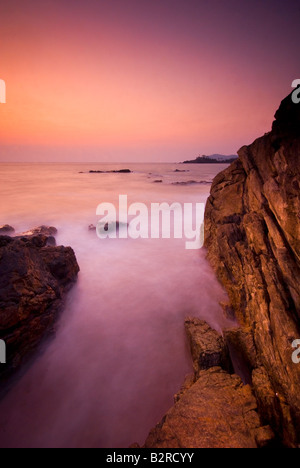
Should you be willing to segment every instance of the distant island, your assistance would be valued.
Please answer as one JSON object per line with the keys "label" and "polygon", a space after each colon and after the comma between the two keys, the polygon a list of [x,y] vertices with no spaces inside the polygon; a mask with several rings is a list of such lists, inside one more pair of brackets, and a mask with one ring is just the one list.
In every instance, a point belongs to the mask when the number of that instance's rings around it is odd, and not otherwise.
{"label": "distant island", "polygon": [[219,154],[215,154],[208,156],[204,155],[200,156],[193,160],[188,160],[183,162],[183,164],[222,164],[226,163],[230,164],[235,161],[238,157],[237,155],[233,155],[227,156]]}

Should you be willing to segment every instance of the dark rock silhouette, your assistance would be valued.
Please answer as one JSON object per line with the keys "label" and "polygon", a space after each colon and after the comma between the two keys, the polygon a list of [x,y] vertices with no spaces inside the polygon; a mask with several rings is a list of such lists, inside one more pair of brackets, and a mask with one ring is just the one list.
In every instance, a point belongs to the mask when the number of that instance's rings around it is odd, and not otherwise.
{"label": "dark rock silhouette", "polygon": [[179,186],[198,185],[196,184],[203,185],[210,185],[213,183],[209,181],[202,181],[188,180],[190,181],[173,182],[172,185]]}
{"label": "dark rock silhouette", "polygon": [[119,174],[127,174],[132,173],[132,171],[128,169],[121,169],[123,170],[118,170],[104,171],[90,170],[89,173],[92,174],[106,174],[110,173]]}
{"label": "dark rock silhouette", "polygon": [[188,160],[183,162],[183,164],[229,164],[233,162],[237,159],[237,156],[234,156],[227,158],[221,155],[214,155],[215,157],[208,156],[202,155],[204,156],[200,156],[193,160]]}
{"label": "dark rock silhouette", "polygon": [[[13,238],[6,236],[0,236],[0,339],[5,341],[7,348],[7,364],[0,367],[1,376],[7,376],[22,365],[44,337],[52,331],[57,317],[62,307],[65,295],[76,280],[79,270],[74,251],[69,247],[53,247],[47,245],[50,236],[41,234],[35,235],[30,230],[31,234]],[[52,228],[48,233],[53,232]]]}

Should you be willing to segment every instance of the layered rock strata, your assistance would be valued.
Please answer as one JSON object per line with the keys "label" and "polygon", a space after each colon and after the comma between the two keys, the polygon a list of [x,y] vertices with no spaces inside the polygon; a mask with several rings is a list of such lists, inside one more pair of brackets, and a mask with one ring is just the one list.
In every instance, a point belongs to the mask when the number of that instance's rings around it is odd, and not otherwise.
{"label": "layered rock strata", "polygon": [[300,443],[300,366],[292,362],[293,341],[300,338],[300,202],[299,198],[300,178],[300,105],[295,105],[289,95],[281,104],[275,116],[271,132],[258,139],[252,145],[242,147],[238,153],[240,158],[215,178],[207,204],[205,218],[205,245],[208,251],[208,258],[229,295],[231,307],[240,324],[240,330],[227,330],[225,334],[228,344],[241,353],[248,369],[264,423],[271,425],[285,445],[295,447]]}

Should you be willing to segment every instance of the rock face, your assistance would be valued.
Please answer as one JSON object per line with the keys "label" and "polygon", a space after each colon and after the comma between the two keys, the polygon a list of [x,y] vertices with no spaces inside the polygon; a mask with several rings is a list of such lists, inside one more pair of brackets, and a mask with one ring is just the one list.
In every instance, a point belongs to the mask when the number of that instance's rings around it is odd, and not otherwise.
{"label": "rock face", "polygon": [[199,373],[199,377],[195,384],[182,395],[180,399],[167,414],[159,425],[151,431],[145,444],[145,448],[257,448],[256,438],[259,434],[260,421],[256,410],[258,406],[249,386],[244,386],[238,376],[228,374],[220,368],[216,367]]}
{"label": "rock face", "polygon": [[231,306],[241,326],[239,331],[226,333],[228,341],[242,352],[252,378],[253,385],[258,401],[261,415],[265,423],[271,425],[285,445],[293,447],[300,443],[300,366],[292,362],[292,342],[300,337],[300,202],[299,198],[300,178],[300,105],[293,104],[290,95],[282,103],[275,116],[272,131],[239,151],[239,159],[223,172],[217,176],[213,183],[205,214],[205,245],[208,251],[208,258],[229,295]]}
{"label": "rock face", "polygon": [[222,336],[218,332],[214,330],[204,321],[194,318],[187,318],[185,322],[185,327],[189,342],[192,356],[195,374],[198,375],[201,370],[206,370],[213,367],[220,367],[227,371],[231,371],[231,362],[227,346]]}
{"label": "rock face", "polygon": [[0,367],[1,374],[8,374],[22,364],[25,358],[39,343],[46,333],[50,332],[61,308],[65,294],[76,280],[79,269],[73,250],[69,247],[53,247],[47,246],[48,236],[32,234],[15,238],[0,236],[0,339],[5,341],[7,348],[7,365]]}
{"label": "rock face", "polygon": [[275,436],[269,426],[262,427],[258,413],[256,400],[249,385],[245,386],[237,375],[232,375],[216,365],[219,364],[230,367],[227,347],[221,335],[211,329],[207,323],[197,319],[188,318],[185,323],[193,358],[195,372],[194,376],[188,376],[181,390],[175,397],[175,404],[161,421],[150,433],[145,444],[145,448],[254,448],[268,446]]}

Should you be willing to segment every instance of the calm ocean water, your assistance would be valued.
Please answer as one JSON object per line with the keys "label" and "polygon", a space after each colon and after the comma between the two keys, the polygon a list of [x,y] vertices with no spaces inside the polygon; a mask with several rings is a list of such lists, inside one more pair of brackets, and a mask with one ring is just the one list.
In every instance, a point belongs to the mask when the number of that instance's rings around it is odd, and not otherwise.
{"label": "calm ocean water", "polygon": [[[49,342],[44,353],[40,355],[22,378],[0,403],[0,447],[126,447],[134,442],[143,443],[149,431],[172,405],[173,397],[192,368],[184,331],[185,316],[195,316],[205,319],[218,330],[226,324],[219,302],[226,298],[206,261],[204,250],[184,250],[185,240],[113,239],[99,240],[95,233],[88,231],[88,225],[97,223],[96,209],[99,203],[108,202],[118,204],[118,194],[128,194],[128,202],[143,202],[148,206],[154,202],[204,203],[208,197],[211,180],[227,165],[215,165],[129,164],[125,165],[69,164],[0,164],[0,224],[12,224],[18,233],[42,224],[53,225],[58,228],[57,243],[72,246],[76,254],[81,270],[78,283],[69,295],[66,307],[60,319],[56,337]],[[88,170],[114,170],[129,168],[133,174],[89,174]],[[174,172],[183,169],[190,172]]]}

